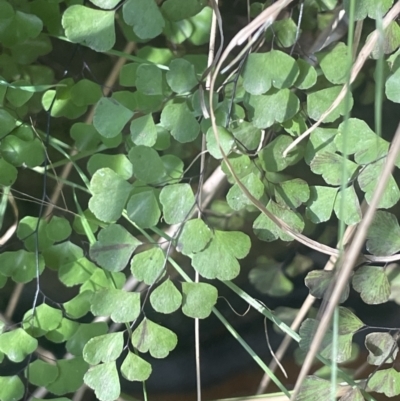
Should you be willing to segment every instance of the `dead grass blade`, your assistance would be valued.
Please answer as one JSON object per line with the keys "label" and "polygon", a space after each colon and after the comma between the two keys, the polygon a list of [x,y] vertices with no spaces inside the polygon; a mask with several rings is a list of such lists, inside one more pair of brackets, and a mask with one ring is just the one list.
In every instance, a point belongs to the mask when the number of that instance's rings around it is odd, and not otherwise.
{"label": "dead grass blade", "polygon": [[[335,110],[346,95],[349,89],[349,85],[346,83],[337,97],[331,105],[321,116],[317,122],[316,122],[308,129],[288,146],[283,153],[283,157],[286,157],[288,153],[304,139],[314,131],[333,110]],[[353,83],[378,41],[380,33],[380,30],[376,29],[371,35],[361,50],[352,68],[350,78],[350,84]],[[389,24],[395,19],[400,12],[400,1],[398,1],[386,15],[383,20],[383,29],[386,29]]]}
{"label": "dead grass blade", "polygon": [[338,271],[339,273],[335,282],[332,287],[332,291],[326,301],[326,307],[323,312],[320,322],[300,372],[290,401],[295,400],[308,373],[326,332],[342,292],[349,279],[351,273],[358,258],[366,237],[369,227],[372,222],[374,215],[387,184],[395,164],[398,155],[400,151],[400,123],[397,129],[383,170],[370,203],[362,220],[359,224],[353,240],[349,247],[344,253],[343,257],[339,261]]}

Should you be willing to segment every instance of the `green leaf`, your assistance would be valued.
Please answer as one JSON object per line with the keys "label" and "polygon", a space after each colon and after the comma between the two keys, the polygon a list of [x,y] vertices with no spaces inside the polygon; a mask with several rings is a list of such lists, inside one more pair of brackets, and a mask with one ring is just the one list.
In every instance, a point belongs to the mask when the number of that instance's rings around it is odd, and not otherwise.
{"label": "green leaf", "polygon": [[374,365],[379,367],[385,363],[394,363],[399,350],[397,343],[393,337],[390,333],[375,332],[367,334],[365,341],[365,345],[369,353],[367,360],[369,364]]}
{"label": "green leaf", "polygon": [[148,228],[156,226],[160,218],[161,212],[157,200],[153,190],[149,189],[139,193],[133,194],[130,198],[127,205],[127,212],[129,219],[137,225],[142,228]]}
{"label": "green leaf", "polygon": [[[231,154],[228,158],[231,165],[239,178],[243,178],[252,172],[256,172],[258,169],[254,169],[254,165],[250,159],[248,155],[243,155]],[[221,166],[223,171],[227,176],[229,182],[233,184],[235,181],[224,161],[223,161]]]}
{"label": "green leaf", "polygon": [[400,251],[400,227],[398,222],[396,216],[388,212],[378,210],[375,214],[374,219],[367,233],[367,241],[366,246],[368,251],[373,254],[379,256],[387,256],[392,255]]}
{"label": "green leaf", "polygon": [[204,7],[199,13],[189,19],[189,21],[193,27],[193,32],[189,40],[193,45],[198,46],[208,43],[210,39],[211,23],[212,19],[213,11],[211,7]]}
{"label": "green leaf", "polygon": [[[310,164],[311,162],[318,153],[326,152],[331,153],[335,153],[337,149],[335,142],[336,137],[341,134],[336,129],[326,128],[318,128],[311,133],[306,149],[305,154],[305,160],[307,164]],[[352,149],[347,149],[347,153],[350,153],[348,151]],[[350,128],[348,132],[351,132]],[[347,147],[350,148],[350,146]]]}
{"label": "green leaf", "polygon": [[0,401],[17,401],[23,398],[25,391],[25,387],[21,379],[17,376],[8,376],[4,377],[0,377]]}
{"label": "green leaf", "polygon": [[[308,273],[305,279],[305,285],[310,289],[310,294],[319,299],[323,298],[326,292],[330,287],[331,283],[335,276],[335,272],[331,271],[319,270],[315,270]],[[343,290],[340,298],[338,303],[342,303],[346,301],[349,295],[350,287],[348,283]]]}
{"label": "green leaf", "polygon": [[[24,241],[25,247],[30,251],[34,252],[38,246],[39,250],[44,250],[50,247],[54,243],[47,235],[47,231],[46,229],[48,224],[44,219],[39,220],[38,218],[31,216],[26,216],[20,220],[18,225],[17,234],[18,238]],[[38,239],[38,244],[36,242],[36,235]]]}
{"label": "green leaf", "polygon": [[44,93],[42,97],[42,105],[45,110],[49,111],[52,117],[60,117],[64,116],[70,119],[75,119],[84,114],[87,108],[86,106],[80,107],[73,103],[71,99],[71,90],[75,83],[72,78],[67,78],[60,81],[58,86],[56,90],[49,90]]}
{"label": "green leaf", "polygon": [[385,85],[385,93],[388,99],[396,103],[400,103],[400,69],[397,69],[394,73],[387,78]]}
{"label": "green leaf", "polygon": [[56,366],[52,364],[47,363],[41,360],[37,360],[31,363],[30,363],[26,370],[25,375],[28,379],[30,383],[36,386],[41,386],[45,387],[51,383],[54,382],[58,375],[58,370]]}
{"label": "green leaf", "polygon": [[62,241],[67,239],[71,235],[72,229],[68,220],[57,216],[52,216],[51,220],[46,227],[46,232],[48,237],[56,242]]}
{"label": "green leaf", "polygon": [[[137,109],[139,107],[138,105],[137,98],[136,94],[141,92],[135,91],[136,92],[126,91],[117,91],[112,94],[111,99],[117,101],[120,105],[134,113]],[[142,94],[142,95],[146,97],[146,95]]]}
{"label": "green leaf", "polygon": [[[318,120],[321,116],[331,105],[340,93],[342,86],[335,86],[328,88],[324,89],[311,93],[307,97],[307,109],[309,117],[314,120]],[[345,98],[341,101],[336,109],[331,112],[328,116],[324,118],[323,122],[327,123],[336,121],[341,115],[345,115],[347,111],[351,110],[353,106],[353,98],[350,93],[350,100],[348,103],[349,110],[345,110]]]}
{"label": "green leaf", "polygon": [[276,40],[280,47],[286,48],[290,47],[294,45],[297,39],[297,26],[293,19],[289,18],[284,18],[273,23],[271,29],[268,30],[266,34],[268,40],[270,40],[270,33],[273,33],[274,39]]}
{"label": "green leaf", "polygon": [[332,385],[330,381],[322,379],[316,376],[308,376],[304,381],[301,387],[301,389],[295,401],[315,401],[323,399],[327,399],[331,396],[332,390]]}
{"label": "green leaf", "polygon": [[[251,245],[249,237],[241,232],[226,232],[216,230],[213,237],[208,245],[204,250],[193,255],[192,260],[193,267],[205,278],[212,279],[217,278],[220,280],[231,280],[239,274],[240,266],[237,260],[245,257],[249,252]],[[213,263],[209,263],[212,259]]]}
{"label": "green leaf", "polygon": [[52,51],[52,41],[51,43],[50,38],[43,33],[42,32],[38,37],[28,39],[24,42],[12,47],[11,53],[14,61],[18,63],[27,65],[33,63],[41,56],[46,55]]}
{"label": "green leaf", "polygon": [[0,334],[0,351],[6,355],[10,361],[18,363],[23,361],[27,356],[31,354],[37,349],[38,345],[38,341],[21,328],[17,328],[17,329],[7,332]]}
{"label": "green leaf", "polygon": [[301,113],[302,112],[298,112],[293,118],[288,120],[281,124],[285,131],[291,135],[292,136],[297,137],[299,136],[307,130],[307,126],[304,118]]}
{"label": "green leaf", "polygon": [[119,1],[120,0],[90,0],[91,2],[92,3],[98,7],[104,9],[112,9],[118,5]]}
{"label": "green leaf", "polygon": [[81,356],[83,352],[84,347],[88,341],[94,337],[103,335],[107,333],[108,329],[107,323],[103,322],[96,322],[94,323],[89,323],[87,324],[81,323],[77,330],[66,343],[66,349],[73,355],[77,356]]}
{"label": "green leaf", "polygon": [[358,387],[354,388],[351,388],[343,394],[339,401],[365,401],[365,399],[362,392],[361,391]]}
{"label": "green leaf", "polygon": [[82,79],[75,84],[71,89],[71,100],[78,106],[84,106],[96,104],[102,96],[102,92],[100,86],[94,82],[87,79]]}
{"label": "green leaf", "polygon": [[365,346],[369,352],[368,359],[368,363],[371,365],[380,366],[385,363],[392,363],[395,361],[397,354],[399,350],[397,343],[391,334],[387,333],[369,333],[365,338]]}
{"label": "green leaf", "polygon": [[303,147],[297,146],[293,151],[289,153],[287,157],[282,156],[283,151],[294,141],[290,136],[284,135],[280,135],[272,141],[258,153],[258,157],[261,163],[262,168],[267,172],[276,172],[284,170],[287,167],[296,164],[303,156]]}
{"label": "green leaf", "polygon": [[97,131],[105,138],[114,138],[119,134],[133,115],[133,112],[113,98],[108,98],[102,97],[96,105],[93,118],[93,124]]}
{"label": "green leaf", "polygon": [[339,313],[339,335],[343,335],[353,333],[355,333],[363,327],[365,326],[363,322],[353,313],[348,309],[344,307],[340,306],[338,309]]}
{"label": "green leaf", "polygon": [[191,186],[188,184],[174,184],[163,187],[160,194],[160,201],[163,207],[164,217],[165,222],[169,224],[176,224],[181,223],[190,217],[190,213],[195,204],[195,198]]}
{"label": "green leaf", "polygon": [[[360,206],[358,198],[354,188],[354,186],[349,186],[343,191],[338,192],[334,206],[334,210],[337,217],[341,220],[347,225],[353,225],[358,223],[361,221],[362,215]],[[341,208],[342,196],[344,196],[344,205],[343,212],[341,212]]]}
{"label": "green leaf", "polygon": [[310,190],[306,182],[300,179],[293,179],[282,182],[274,186],[275,197],[278,204],[288,207],[292,209],[298,208],[301,204],[307,202],[310,196]]}
{"label": "green leaf", "polygon": [[391,293],[389,281],[384,269],[379,266],[366,265],[359,268],[355,273],[352,280],[353,289],[360,293],[361,298],[365,303],[373,305],[378,304],[386,303],[389,299]]}
{"label": "green leaf", "polygon": [[[23,166],[26,167],[36,167],[43,163],[45,156],[42,142],[36,138],[33,140],[23,140],[14,135],[10,135],[2,140],[0,147],[0,151],[3,156],[5,161],[17,167]],[[13,169],[2,163],[2,167],[4,167],[4,173],[6,177],[13,173]]]}
{"label": "green leaf", "polygon": [[137,179],[146,183],[150,183],[158,181],[165,173],[165,169],[161,159],[157,151],[152,148],[142,145],[134,147],[129,151],[129,158],[132,164],[133,168],[133,174]]}
{"label": "green leaf", "polygon": [[0,185],[7,187],[13,185],[17,178],[18,172],[16,168],[11,164],[4,160],[4,159],[0,158]]}
{"label": "green leaf", "polygon": [[191,142],[195,140],[199,134],[200,128],[199,124],[196,119],[190,111],[185,103],[169,103],[162,109],[160,121],[164,127],[171,131],[171,135],[179,142],[184,143]]}
{"label": "green leaf", "polygon": [[326,187],[320,186],[310,186],[310,197],[307,203],[306,212],[306,216],[314,223],[318,224],[329,220],[330,219],[335,202],[338,190],[337,188]]}
{"label": "green leaf", "polygon": [[137,118],[131,121],[130,127],[131,139],[135,145],[142,145],[146,146],[151,147],[155,145],[157,140],[157,130],[155,125],[151,114],[147,114]]}
{"label": "green leaf", "polygon": [[153,285],[161,276],[161,274],[165,266],[165,256],[163,252],[160,248],[156,247],[140,253],[136,255],[132,258],[131,265],[131,271],[135,278],[141,281],[144,281],[148,285]]}
{"label": "green leaf", "polygon": [[169,70],[166,74],[166,78],[167,82],[170,87],[175,93],[182,94],[190,91],[194,87],[199,84],[197,79],[194,66],[189,61],[182,59],[176,59],[171,62],[169,66]]}
{"label": "green leaf", "polygon": [[22,326],[28,334],[34,337],[39,337],[55,329],[60,325],[62,318],[62,311],[58,309],[55,309],[46,304],[41,304],[33,310],[32,309],[26,312],[24,316]]}
{"label": "green leaf", "polygon": [[115,272],[123,270],[126,266],[134,251],[141,243],[134,237],[123,227],[117,224],[111,224],[99,232],[98,239],[90,248],[90,257],[99,265],[106,270]]}
{"label": "green leaf", "polygon": [[75,333],[79,326],[79,323],[76,322],[63,317],[60,324],[57,328],[46,333],[46,338],[54,343],[61,343],[66,341]]}
{"label": "green leaf", "polygon": [[[256,219],[253,224],[253,229],[258,238],[264,241],[273,241],[279,238],[284,241],[292,241],[293,237],[287,234],[283,231],[273,222],[265,214],[261,213]],[[304,227],[304,222],[300,214],[276,203],[270,200],[267,205],[267,209],[286,223],[294,230],[301,233]]]}
{"label": "green leaf", "polygon": [[322,176],[326,183],[330,185],[334,185],[338,186],[341,185],[343,164],[345,165],[347,181],[350,181],[354,174],[358,168],[358,165],[350,160],[345,158],[338,154],[324,151],[322,152],[318,152],[311,162],[310,165],[311,171]]}
{"label": "green leaf", "polygon": [[203,7],[201,0],[187,0],[183,3],[179,0],[166,0],[162,6],[162,10],[164,14],[169,20],[174,21],[179,21],[191,17],[195,15],[201,11]]}
{"label": "green leaf", "polygon": [[[66,312],[67,316],[72,318],[77,319],[85,315],[89,312],[91,305],[91,299],[94,292],[86,290],[87,291],[83,291],[75,297],[63,304],[64,308]],[[51,332],[47,333],[50,334]]]}
{"label": "green leaf", "polygon": [[142,39],[151,39],[156,37],[162,32],[165,22],[163,17],[155,1],[153,0],[128,0],[123,6],[122,11],[124,20],[127,24],[132,26],[135,34]]}
{"label": "green leaf", "polygon": [[375,372],[369,380],[368,383],[368,388],[376,392],[385,394],[388,397],[394,397],[400,394],[400,372],[398,372],[393,368],[388,368],[390,369],[385,369]]}
{"label": "green leaf", "polygon": [[212,237],[212,233],[209,227],[205,224],[203,220],[199,219],[193,219],[186,222],[180,235],[178,241],[178,247],[179,251],[185,255],[188,255],[202,251],[207,245],[210,241]]}
{"label": "green leaf", "polygon": [[[239,186],[235,183],[229,190],[226,196],[227,201],[230,207],[234,210],[238,211],[247,206],[253,204],[242,191]],[[243,185],[247,188],[250,193],[254,198],[259,199],[263,196],[265,190],[264,185],[255,173],[251,173],[245,177],[241,180]]]}
{"label": "green leaf", "polygon": [[95,292],[91,300],[91,305],[90,309],[94,316],[110,316],[111,320],[116,323],[122,323],[134,321],[139,316],[140,310],[140,293],[134,292],[128,292],[116,289],[104,289]]}
{"label": "green leaf", "polygon": [[117,399],[120,395],[121,391],[118,373],[115,362],[109,362],[98,365],[92,367],[85,373],[84,377],[84,381],[87,386],[93,389],[97,398],[101,401],[113,401]]}
{"label": "green leaf", "polygon": [[219,144],[211,126],[207,132],[206,137],[207,149],[212,156],[217,159],[222,159],[223,157],[220,148],[221,147],[225,155],[229,154],[235,142],[233,137],[231,133],[226,129],[222,127],[217,127],[219,139]]}
{"label": "green leaf", "polygon": [[99,52],[105,52],[111,49],[115,43],[115,32],[114,25],[115,11],[106,11],[93,9],[80,5],[71,5],[64,13],[62,19],[62,23],[67,38],[74,43],[81,43],[86,45],[92,49]]}
{"label": "green leaf", "polygon": [[121,71],[119,75],[119,82],[121,86],[129,87],[133,87],[136,86],[136,73],[137,69],[140,64],[138,63],[126,63],[121,69]]}
{"label": "green leaf", "polygon": [[14,117],[10,115],[7,111],[2,108],[0,110],[0,139],[4,138],[7,135],[14,129],[16,125],[16,121]]}
{"label": "green leaf", "polygon": [[162,176],[158,182],[160,185],[179,183],[183,177],[184,164],[182,160],[176,156],[171,154],[167,154],[163,156],[162,155],[161,159],[164,165],[165,173],[163,177]]}
{"label": "green leaf", "polygon": [[132,334],[131,341],[133,346],[143,353],[150,352],[151,356],[155,358],[164,358],[177,346],[177,335],[170,330],[157,324],[146,318],[145,318]]}
{"label": "green leaf", "polygon": [[290,119],[299,111],[300,105],[300,101],[294,93],[288,89],[277,90],[273,89],[265,95],[250,95],[248,102],[245,106],[251,116],[253,125],[258,128],[267,128],[271,126],[276,122],[281,123]]}
{"label": "green leaf", "polygon": [[[382,18],[390,8],[392,5],[394,0],[364,0],[361,2],[355,2],[355,20],[361,20],[366,18],[367,16],[373,19]],[[347,12],[349,11],[350,7],[350,0],[344,0],[344,6]]]}
{"label": "green leaf", "polygon": [[173,312],[177,310],[181,306],[182,300],[182,296],[180,292],[176,288],[170,279],[167,279],[152,292],[150,296],[150,301],[152,306],[154,310],[160,313],[168,314]]}
{"label": "green leaf", "polygon": [[107,288],[114,288],[121,289],[126,282],[126,278],[123,272],[106,272],[101,269],[97,269],[85,283],[81,285],[80,292],[88,290],[92,291],[96,291],[100,289]]}
{"label": "green leaf", "polygon": [[[354,159],[356,163],[365,165],[376,161],[380,158],[387,155],[389,147],[389,143],[374,133],[366,123],[366,122],[355,118],[351,118],[347,122],[344,122],[339,125],[337,133],[334,139],[337,149],[343,153],[344,137],[346,142],[346,153],[355,155]],[[360,142],[360,136],[364,139]]]}
{"label": "green leaf", "polygon": [[152,64],[143,64],[145,63],[139,65],[136,71],[136,84],[137,90],[143,93],[143,94],[152,96],[157,95],[162,95],[165,90],[165,85],[162,72],[156,65]]}
{"label": "green leaf", "polygon": [[292,86],[296,80],[299,74],[299,68],[294,59],[288,55],[278,50],[274,50],[267,53],[252,53],[248,56],[242,76],[243,76],[243,85],[247,92],[253,95],[260,95],[266,93],[273,86],[278,89],[288,88]]}
{"label": "green leaf", "polygon": [[[383,54],[391,54],[399,48],[400,44],[400,28],[397,21],[391,21],[387,27],[384,31],[383,43],[379,40],[375,45],[374,49],[372,50],[371,57],[375,59],[379,59]],[[368,36],[366,40],[370,39]]]}
{"label": "green leaf", "polygon": [[73,124],[70,130],[70,134],[71,138],[75,140],[75,145],[79,151],[82,151],[96,148],[100,142],[102,138],[92,124],[87,124],[79,122]]}
{"label": "green leaf", "polygon": [[[154,146],[155,149],[161,151],[161,150],[165,150],[169,148],[171,144],[171,136],[169,132],[163,127],[159,124],[157,124],[156,127],[157,134],[157,138],[156,142]],[[169,155],[172,156],[174,155]]]}
{"label": "green leaf", "polygon": [[28,81],[24,80],[18,80],[11,83],[14,87],[9,87],[7,91],[6,96],[7,100],[15,107],[20,107],[27,103],[33,95],[33,92],[26,91],[21,89],[18,89],[18,86],[26,86],[30,84]]}
{"label": "green leaf", "polygon": [[[301,351],[308,351],[310,347],[312,341],[315,335],[316,330],[319,322],[314,319],[306,319],[302,324],[300,328],[300,335],[301,339],[299,344]],[[343,363],[351,358],[352,348],[352,340],[353,334],[351,333],[349,334],[339,335],[337,341],[337,351],[335,355],[335,359],[337,363]],[[328,359],[332,359],[333,334],[330,329],[326,334],[322,342],[320,349],[323,351],[319,351],[323,357]]]}
{"label": "green leaf", "polygon": [[[352,354],[353,341],[353,334],[345,334],[339,336],[337,346],[338,351],[334,359],[338,363],[342,363],[347,361],[351,358]],[[332,352],[334,347],[333,342],[333,335],[330,333],[328,333],[329,343],[321,353],[323,357],[328,359],[332,359]]]}
{"label": "green leaf", "polygon": [[14,11],[12,6],[8,7],[2,2],[3,4],[1,8],[1,16],[2,14],[0,29],[0,40],[6,47],[13,47],[18,44],[20,44],[31,38],[36,38],[42,30],[43,24],[40,18],[35,15],[29,14],[19,11]]}
{"label": "green leaf", "polygon": [[305,273],[313,267],[314,263],[313,259],[311,257],[300,254],[296,254],[293,259],[285,268],[285,272],[288,277],[294,278]]}
{"label": "green leaf", "polygon": [[326,52],[320,52],[317,56],[321,69],[328,81],[334,84],[344,84],[347,78],[348,60],[348,49],[345,43],[340,42],[333,48]]}
{"label": "green leaf", "polygon": [[83,250],[76,245],[68,241],[61,243],[53,246],[45,250],[43,253],[47,267],[58,271],[60,280],[67,286],[71,286],[84,283],[93,273],[98,268],[91,262],[83,256]]}
{"label": "green leaf", "polygon": [[60,269],[64,265],[69,265],[74,262],[78,260],[83,258],[83,249],[69,241],[66,241],[60,244],[54,245],[44,251],[43,250],[43,254],[47,267],[54,270]]}
{"label": "green leaf", "polygon": [[36,277],[38,268],[40,275],[43,271],[45,266],[43,255],[39,255],[38,266],[37,266],[35,254],[21,249],[21,250],[10,252],[4,252],[0,254],[0,273],[7,277],[11,277],[14,282],[21,283],[27,283],[31,281]]}
{"label": "green leaf", "polygon": [[90,189],[92,196],[89,202],[89,208],[98,219],[103,221],[110,222],[117,220],[121,215],[132,188],[130,184],[124,180],[112,170],[108,168],[104,168],[97,171],[93,176],[90,183]]}
{"label": "green leaf", "polygon": [[193,33],[194,28],[192,24],[191,24],[189,20],[182,20],[180,21],[166,21],[166,25],[163,32],[166,37],[171,43],[176,44],[182,44],[185,40],[189,39]]}
{"label": "green leaf", "polygon": [[73,393],[81,387],[83,383],[83,377],[88,368],[88,364],[80,357],[76,357],[78,358],[58,360],[57,365],[58,371],[59,373],[55,381],[47,386],[47,390],[56,395],[61,395],[69,393]]}
{"label": "green leaf", "polygon": [[[361,190],[365,192],[365,198],[368,203],[370,202],[374,194],[376,187],[378,183],[381,179],[381,173],[383,169],[386,162],[386,158],[378,160],[376,163],[373,163],[365,167],[360,173],[358,177],[358,182]],[[396,204],[400,198],[400,191],[398,186],[395,180],[391,174],[378,206],[380,208],[390,208]]]}
{"label": "green leaf", "polygon": [[208,317],[211,313],[213,308],[217,301],[218,295],[217,289],[213,286],[207,283],[193,283],[183,282],[182,285],[183,300],[182,305],[182,311],[185,315],[190,317],[195,318],[203,319]]}
{"label": "green leaf", "polygon": [[87,164],[87,169],[92,176],[96,173],[96,171],[102,168],[108,168],[112,170],[116,173],[120,175],[123,179],[127,180],[131,178],[133,173],[132,170],[132,165],[127,157],[123,154],[110,155],[106,154],[93,154],[90,158]]}
{"label": "green leaf", "polygon": [[304,60],[300,59],[299,59],[295,62],[297,62],[299,70],[299,74],[294,84],[295,87],[302,90],[308,89],[315,85],[315,84],[317,80],[317,73],[314,67]]}
{"label": "green leaf", "polygon": [[121,366],[121,373],[123,377],[127,380],[132,381],[144,381],[148,379],[152,371],[152,367],[149,363],[133,353],[129,351]]}
{"label": "green leaf", "polygon": [[239,120],[234,123],[230,128],[231,131],[234,137],[238,140],[239,144],[243,145],[247,150],[255,150],[259,146],[262,135],[262,131],[254,126],[250,123],[246,121]]}
{"label": "green leaf", "polygon": [[262,257],[258,262],[256,267],[251,269],[249,273],[249,281],[254,285],[257,290],[263,294],[267,294],[273,297],[278,297],[288,295],[293,289],[293,283],[285,275],[282,268],[282,263],[279,263],[266,257]]}
{"label": "green leaf", "polygon": [[110,333],[103,335],[97,336],[89,340],[85,345],[83,351],[83,357],[85,361],[91,365],[96,365],[103,361],[105,363],[114,361],[121,355],[124,345],[123,332],[118,332],[116,333]]}

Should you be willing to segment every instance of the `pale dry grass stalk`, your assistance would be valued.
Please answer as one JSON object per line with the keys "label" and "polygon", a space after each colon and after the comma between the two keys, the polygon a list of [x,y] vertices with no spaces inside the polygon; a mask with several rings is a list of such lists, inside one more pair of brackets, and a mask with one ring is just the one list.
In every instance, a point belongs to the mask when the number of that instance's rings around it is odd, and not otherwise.
{"label": "pale dry grass stalk", "polygon": [[[308,295],[303,303],[290,327],[293,331],[297,331],[316,299],[313,295],[309,294]],[[293,338],[286,334],[275,354],[277,359],[281,362]],[[347,246],[353,237],[357,226],[355,225],[347,227],[343,237],[343,247]],[[264,374],[257,391],[257,394],[262,394],[266,390],[271,380],[269,375]],[[337,261],[338,257],[336,256],[331,256],[324,267],[324,271],[332,271]],[[276,360],[272,359],[269,367],[272,372],[276,370],[278,365]],[[361,206],[362,211],[364,212],[367,203],[364,201]]]}
{"label": "pale dry grass stalk", "polygon": [[[213,94],[216,80],[224,62],[234,47],[244,43],[246,39],[261,27],[266,28],[272,24],[281,10],[288,5],[291,1],[278,1],[264,11],[246,27],[241,30],[231,41],[222,55],[212,75],[210,90],[210,113],[213,130],[217,142],[220,146],[219,135],[213,109]],[[275,216],[259,201],[253,197],[238,177],[220,145],[221,155],[236,183],[249,200],[281,229],[301,243],[320,252],[330,255],[332,259],[327,267],[331,268],[339,255],[339,250],[318,243],[294,231],[283,221]],[[353,266],[361,248],[360,239],[365,240],[366,230],[372,219],[374,208],[371,200],[371,204],[357,231],[357,235],[346,255],[352,252]],[[375,31],[361,50],[351,72],[351,82],[353,82],[377,42],[379,32]],[[338,97],[320,119],[308,132],[316,128],[329,113],[335,109],[347,93],[348,87],[345,85]],[[382,174],[382,178],[375,193],[376,197],[381,195],[383,184],[388,178],[394,163],[388,159]],[[384,19],[383,26],[386,27],[396,17],[400,10],[400,2],[397,2]],[[393,255],[389,257],[377,257],[368,255],[364,257],[370,261],[381,262],[398,260],[400,255]],[[334,290],[335,297],[339,298],[342,289],[346,282],[341,275]],[[352,269],[348,258],[343,265],[344,271],[347,275],[346,280]],[[305,315],[306,309],[310,307],[313,299],[309,298],[301,314]],[[303,377],[297,382],[296,393],[304,377],[305,366],[303,364]],[[332,314],[335,306],[332,308],[330,303],[328,312]],[[301,315],[296,321],[296,325],[300,325]],[[319,343],[310,361],[312,361],[319,346]],[[390,156],[393,160],[393,145]],[[396,141],[400,131],[396,131]],[[359,248],[355,254],[356,244]],[[327,316],[331,317],[325,313],[324,317],[325,321]],[[360,40],[358,34],[356,40]],[[358,29],[362,28],[359,23]],[[293,401],[297,394],[292,397]],[[286,149],[285,154],[290,150]]]}
{"label": "pale dry grass stalk", "polygon": [[[349,91],[349,85],[346,83],[337,97],[330,106],[313,125],[297,138],[287,147],[283,153],[283,157],[286,157],[288,153],[317,128],[330,113],[336,109]],[[350,84],[352,84],[356,78],[378,42],[379,37],[381,33],[379,29],[375,29],[361,50],[352,68],[350,78]],[[386,29],[391,22],[395,19],[400,12],[400,1],[398,1],[386,15],[383,20],[383,29]]]}
{"label": "pale dry grass stalk", "polygon": [[334,311],[339,301],[342,292],[347,283],[364,244],[369,227],[373,220],[374,215],[392,172],[396,162],[397,157],[400,151],[400,123],[397,129],[383,169],[372,198],[362,220],[357,227],[353,240],[338,262],[337,270],[338,272],[337,278],[332,287],[332,291],[329,295],[329,301],[327,298],[326,307],[323,311],[320,322],[301,369],[290,401],[294,401],[299,393],[302,384],[311,367],[314,359],[317,354],[323,338],[329,326]]}

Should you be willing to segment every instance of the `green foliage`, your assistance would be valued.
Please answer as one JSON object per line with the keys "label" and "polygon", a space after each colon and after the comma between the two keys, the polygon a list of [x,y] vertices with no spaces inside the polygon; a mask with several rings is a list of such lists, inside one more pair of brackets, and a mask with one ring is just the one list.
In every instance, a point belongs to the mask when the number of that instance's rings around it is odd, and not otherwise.
{"label": "green foliage", "polygon": [[[0,361],[24,364],[17,375],[0,377],[0,401],[23,399],[27,383],[59,396],[76,392],[85,382],[99,400],[112,401],[121,396],[120,374],[128,381],[147,381],[153,369],[145,353],[155,358],[167,358],[181,339],[170,329],[175,312],[186,318],[207,319],[212,312],[224,322],[216,307],[220,285],[247,278],[262,296],[285,297],[297,290],[292,279],[302,275],[310,295],[325,300],[338,271],[317,270],[312,260],[292,245],[293,233],[301,233],[317,243],[333,246],[336,225],[355,226],[363,219],[362,202],[371,203],[391,146],[390,132],[379,126],[379,114],[373,132],[365,93],[376,88],[376,110],[381,94],[391,113],[391,103],[400,103],[400,29],[396,19],[389,24],[366,66],[352,85],[353,93],[325,118],[321,125],[283,157],[284,151],[330,108],[348,79],[349,46],[338,40],[310,55],[305,42],[329,25],[329,17],[339,3],[334,0],[294,2],[275,20],[252,33],[251,49],[230,51],[211,93],[207,77],[215,71],[219,60],[208,69],[207,58],[213,11],[206,0],[92,0],[88,2],[43,0],[0,2],[0,246],[0,288],[37,281],[37,292],[19,322],[0,322]],[[352,287],[367,305],[383,304],[391,300],[400,303],[398,268],[384,263],[396,259],[400,249],[397,207],[400,197],[398,170],[394,169],[367,234],[366,249],[378,263],[362,257],[339,301],[346,301]],[[368,388],[393,398],[400,394],[400,378],[394,368],[380,369],[383,363],[394,363],[399,348],[391,334],[378,332],[367,335],[368,363],[380,368],[368,379]],[[339,306],[339,326],[327,330],[319,356],[341,363],[351,359],[353,335],[366,325],[350,310]],[[365,20],[360,43],[371,37],[371,18],[379,25],[394,0],[355,1],[355,21]],[[331,397],[331,382],[312,376],[307,378],[297,400],[314,401]],[[73,356],[49,362],[34,358],[42,336]],[[300,352],[307,353],[319,322],[309,317],[300,328]],[[42,283],[50,277],[57,289],[71,286],[71,297],[51,299]],[[258,310],[299,341],[299,336],[257,302]],[[361,401],[365,395],[355,384],[341,399]],[[251,2],[250,17],[254,18],[274,2]],[[227,188],[212,180],[221,168],[227,179]],[[112,82],[105,80],[114,57],[119,57]],[[54,183],[63,188],[61,202],[52,197]],[[126,42],[135,43],[134,55],[120,52]],[[267,369],[237,334],[235,336],[263,369]],[[239,295],[254,306],[255,299],[237,289]],[[63,53],[75,54],[67,66]],[[4,244],[15,230],[14,243]],[[40,210],[26,201],[42,203]],[[196,271],[200,282],[190,281]],[[349,11],[350,0],[342,2]],[[74,71],[81,62],[83,71]]]}
{"label": "green foliage", "polygon": [[141,243],[126,230],[121,226],[117,224],[112,224],[100,231],[98,235],[98,241],[93,244],[90,249],[90,257],[100,266],[104,269],[110,271],[120,271],[124,269],[131,257],[133,252]]}
{"label": "green foliage", "polygon": [[164,358],[177,346],[177,336],[170,330],[157,324],[146,318],[145,318],[132,334],[131,341],[133,346],[143,353],[148,352],[155,358]]}
{"label": "green foliage", "polygon": [[38,344],[37,340],[31,336],[24,330],[20,328],[16,328],[18,329],[12,331],[0,334],[0,351],[6,355],[11,361],[15,362],[19,362],[23,361],[25,357],[33,352],[37,348]]}

